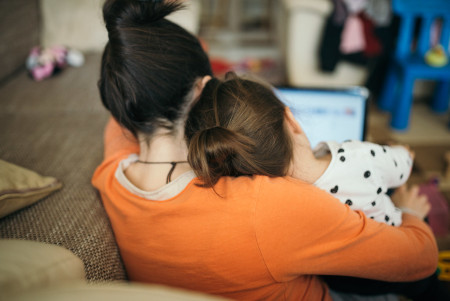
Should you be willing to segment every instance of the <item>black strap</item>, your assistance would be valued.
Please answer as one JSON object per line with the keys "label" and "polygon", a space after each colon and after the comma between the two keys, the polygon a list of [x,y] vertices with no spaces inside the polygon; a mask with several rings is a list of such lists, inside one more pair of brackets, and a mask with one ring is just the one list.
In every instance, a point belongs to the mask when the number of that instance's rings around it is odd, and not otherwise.
{"label": "black strap", "polygon": [[144,161],[138,160],[135,162],[139,163],[148,164],[171,164],[172,166],[167,176],[166,183],[167,185],[170,181],[171,183],[171,176],[175,168],[177,163],[188,163],[188,161],[181,161],[163,162],[156,162]]}
{"label": "black strap", "polygon": [[167,176],[166,183],[167,185],[170,181],[171,183],[171,176],[176,166],[176,164],[179,162],[170,162],[170,163],[172,166]]}

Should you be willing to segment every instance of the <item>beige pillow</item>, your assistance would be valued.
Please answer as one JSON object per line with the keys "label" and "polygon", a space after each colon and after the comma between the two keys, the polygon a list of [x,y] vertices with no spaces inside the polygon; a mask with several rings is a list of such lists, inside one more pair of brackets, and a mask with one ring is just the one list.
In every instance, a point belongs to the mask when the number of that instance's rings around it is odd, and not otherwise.
{"label": "beige pillow", "polygon": [[103,51],[108,38],[102,15],[102,7],[104,0],[41,0],[40,3],[42,22],[41,43],[44,47],[50,47],[56,45],[61,45],[76,49],[83,52],[96,51]]}
{"label": "beige pillow", "polygon": [[51,177],[45,177],[40,175],[35,172],[0,159],[0,218],[1,218],[15,211],[30,205],[34,203],[62,187],[62,183],[55,178]]}
{"label": "beige pillow", "polygon": [[11,300],[5,295],[10,295],[71,283],[78,283],[85,282],[85,274],[83,262],[75,255],[71,251],[59,246],[33,241],[10,239],[0,239],[0,300]]}
{"label": "beige pillow", "polygon": [[[104,0],[41,0],[40,2],[42,21],[41,44],[46,47],[57,45],[62,45],[79,50],[83,52],[102,52],[108,39],[108,34],[103,20],[102,9]],[[190,0],[185,3],[186,9],[178,11],[168,17],[172,21],[178,24],[194,34],[199,32],[201,6],[199,0]]]}

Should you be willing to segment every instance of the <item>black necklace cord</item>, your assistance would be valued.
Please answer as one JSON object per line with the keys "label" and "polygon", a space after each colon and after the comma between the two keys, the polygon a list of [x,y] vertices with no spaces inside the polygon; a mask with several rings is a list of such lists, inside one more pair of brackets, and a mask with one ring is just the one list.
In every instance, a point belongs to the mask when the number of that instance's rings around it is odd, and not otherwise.
{"label": "black necklace cord", "polygon": [[171,181],[171,176],[176,166],[176,164],[181,163],[188,163],[188,161],[179,161],[157,162],[145,161],[137,160],[136,163],[149,164],[171,164],[171,169],[170,169],[166,179],[166,184],[170,183]]}

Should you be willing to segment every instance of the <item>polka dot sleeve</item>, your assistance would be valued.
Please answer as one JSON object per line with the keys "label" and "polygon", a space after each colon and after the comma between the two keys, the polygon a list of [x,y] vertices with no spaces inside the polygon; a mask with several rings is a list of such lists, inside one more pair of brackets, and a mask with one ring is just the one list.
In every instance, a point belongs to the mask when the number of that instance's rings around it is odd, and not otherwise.
{"label": "polka dot sleeve", "polygon": [[376,145],[378,157],[377,155],[374,159],[374,166],[381,174],[386,186],[390,188],[398,187],[405,183],[409,177],[412,169],[413,161],[408,152],[404,147],[400,146],[395,146],[391,147],[387,146]]}
{"label": "polka dot sleeve", "polygon": [[[402,212],[395,207],[387,193],[388,189],[395,183],[391,178],[399,177],[403,172],[405,181],[409,175],[409,173],[404,166],[406,161],[402,152],[404,150],[392,150],[386,148],[386,153],[382,146],[368,142],[353,141],[349,141],[342,144],[338,144],[334,142],[328,142],[321,144],[317,150],[316,155],[328,149],[333,157],[325,173],[313,184],[330,193],[352,209],[363,211],[368,218],[394,226],[399,226],[402,222]],[[394,159],[402,163],[397,163],[397,168],[395,168]],[[391,162],[393,166],[387,164]]]}

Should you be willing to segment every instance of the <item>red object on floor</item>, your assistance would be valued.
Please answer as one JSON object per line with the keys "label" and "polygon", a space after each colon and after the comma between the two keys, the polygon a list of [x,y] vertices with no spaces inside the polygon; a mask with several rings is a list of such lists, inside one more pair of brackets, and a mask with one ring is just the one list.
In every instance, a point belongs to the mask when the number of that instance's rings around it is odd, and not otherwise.
{"label": "red object on floor", "polygon": [[428,199],[431,205],[431,209],[428,218],[429,224],[433,231],[436,236],[446,236],[448,232],[449,224],[449,208],[448,203],[443,194],[439,191],[437,179],[425,184],[420,185],[420,194],[424,194],[428,196]]}

